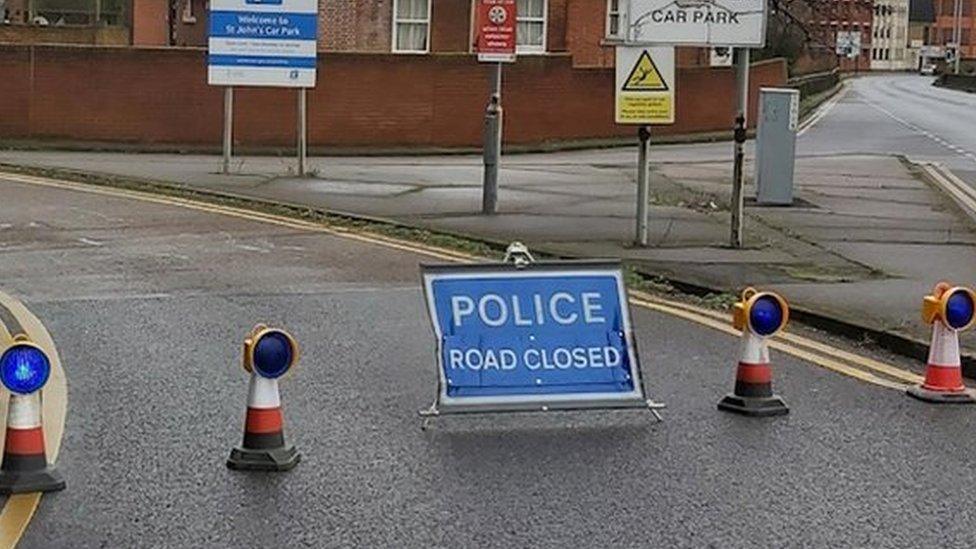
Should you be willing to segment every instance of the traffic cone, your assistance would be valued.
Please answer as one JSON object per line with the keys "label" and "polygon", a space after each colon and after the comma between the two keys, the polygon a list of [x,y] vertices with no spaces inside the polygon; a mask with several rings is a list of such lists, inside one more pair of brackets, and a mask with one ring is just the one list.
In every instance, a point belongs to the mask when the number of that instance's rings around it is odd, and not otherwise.
{"label": "traffic cone", "polygon": [[27,395],[11,394],[9,404],[3,458],[0,467],[0,494],[13,494],[29,492],[45,492],[61,490],[67,485],[61,475],[47,462],[42,422],[41,417],[40,394],[36,392]]}
{"label": "traffic cone", "polygon": [[233,449],[227,463],[228,468],[239,470],[274,471],[286,471],[295,467],[300,460],[300,455],[293,446],[286,446],[283,431],[283,417],[279,395],[277,379],[271,379],[252,373],[250,378],[248,404],[242,446]]}
{"label": "traffic cone", "polygon": [[920,385],[911,386],[906,390],[909,395],[924,401],[938,403],[976,403],[976,391],[966,388],[962,380],[961,364],[958,337],[958,331],[947,326],[942,322],[937,320],[933,324],[933,334],[926,369],[924,382]]}
{"label": "traffic cone", "polygon": [[771,416],[787,414],[789,410],[784,401],[772,392],[772,375],[767,344],[765,338],[758,336],[748,329],[743,332],[739,364],[737,368],[734,392],[724,397],[717,405],[720,410],[751,416]]}

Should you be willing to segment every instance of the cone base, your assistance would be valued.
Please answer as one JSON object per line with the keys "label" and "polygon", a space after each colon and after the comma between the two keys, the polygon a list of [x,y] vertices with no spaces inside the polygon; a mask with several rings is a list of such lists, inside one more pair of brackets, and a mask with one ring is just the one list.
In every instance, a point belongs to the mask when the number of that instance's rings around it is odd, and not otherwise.
{"label": "cone base", "polygon": [[227,462],[227,467],[234,470],[257,471],[289,471],[299,463],[301,456],[293,446],[273,449],[250,449],[239,447],[233,449]]}
{"label": "cone base", "polygon": [[921,385],[915,385],[908,388],[906,391],[908,395],[925,402],[947,404],[971,404],[976,403],[976,390],[970,389],[966,389],[959,391],[937,391],[925,388]]}
{"label": "cone base", "polygon": [[718,403],[718,409],[724,411],[755,417],[762,417],[784,415],[789,413],[789,409],[783,400],[779,396],[759,397],[743,397],[733,394],[729,394]]}
{"label": "cone base", "polygon": [[6,471],[0,472],[0,495],[4,495],[35,492],[49,492],[63,490],[66,486],[65,481],[58,471],[50,467],[41,470],[33,471],[10,472]]}

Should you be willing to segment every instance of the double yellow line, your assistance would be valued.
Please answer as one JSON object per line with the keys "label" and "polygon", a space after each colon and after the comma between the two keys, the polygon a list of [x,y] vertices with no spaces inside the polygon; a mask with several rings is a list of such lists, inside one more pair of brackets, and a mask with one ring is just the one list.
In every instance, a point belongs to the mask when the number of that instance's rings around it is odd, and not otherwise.
{"label": "double yellow line", "polygon": [[[773,337],[769,344],[771,348],[801,359],[837,373],[887,388],[903,391],[910,385],[922,382],[923,377],[913,372],[901,369],[882,362],[837,348],[812,339],[787,332],[783,332]],[[688,320],[714,329],[735,337],[741,336],[740,332],[732,327],[729,316],[716,311],[662,298],[641,292],[631,292],[631,303],[642,307]]]}
{"label": "double yellow line", "polygon": [[[67,382],[60,358],[50,334],[36,316],[31,313],[23,304],[6,294],[0,292],[0,306],[8,311],[20,325],[28,337],[45,351],[51,360],[52,369],[50,378],[42,393],[42,410],[46,450],[48,459],[52,463],[57,459],[63,435],[67,408]],[[0,512],[0,548],[14,548],[26,529],[41,499],[42,493],[30,493],[10,496]],[[0,322],[0,352],[13,342],[13,335],[7,326]],[[9,396],[4,388],[0,388],[0,419],[6,419]],[[5,440],[0,436],[0,454]],[[0,427],[6,429],[4,420]]]}

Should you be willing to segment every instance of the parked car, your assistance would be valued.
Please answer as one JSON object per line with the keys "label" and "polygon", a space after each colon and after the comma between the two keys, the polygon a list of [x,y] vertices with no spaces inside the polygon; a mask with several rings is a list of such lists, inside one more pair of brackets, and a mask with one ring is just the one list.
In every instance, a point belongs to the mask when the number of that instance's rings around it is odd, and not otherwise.
{"label": "parked car", "polygon": [[920,74],[925,75],[934,75],[936,71],[936,66],[932,63],[925,63],[921,65]]}

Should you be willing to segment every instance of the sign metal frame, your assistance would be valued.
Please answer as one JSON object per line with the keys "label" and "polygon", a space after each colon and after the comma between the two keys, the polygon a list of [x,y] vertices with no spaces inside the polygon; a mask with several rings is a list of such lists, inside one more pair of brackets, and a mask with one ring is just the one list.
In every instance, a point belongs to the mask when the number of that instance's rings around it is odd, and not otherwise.
{"label": "sign metal frame", "polygon": [[[492,264],[438,265],[421,264],[421,272],[425,303],[436,341],[437,395],[431,406],[419,413],[425,419],[450,414],[585,410],[590,409],[648,409],[660,420],[660,416],[656,410],[665,407],[647,397],[626,289],[624,282],[621,262],[604,260],[536,262],[518,265],[503,263]],[[526,278],[537,278],[557,276],[595,276],[612,276],[616,282],[623,329],[633,388],[630,392],[612,393],[565,393],[453,397],[447,394],[447,383],[443,360],[443,336],[437,318],[433,287],[434,281],[443,279]]]}

